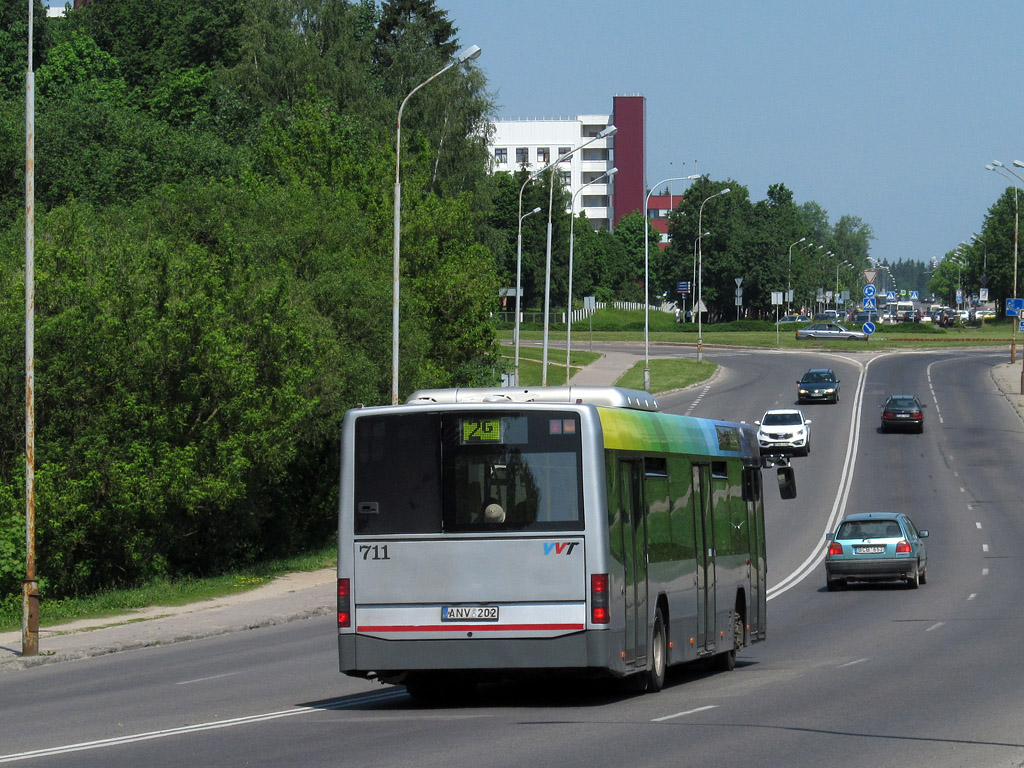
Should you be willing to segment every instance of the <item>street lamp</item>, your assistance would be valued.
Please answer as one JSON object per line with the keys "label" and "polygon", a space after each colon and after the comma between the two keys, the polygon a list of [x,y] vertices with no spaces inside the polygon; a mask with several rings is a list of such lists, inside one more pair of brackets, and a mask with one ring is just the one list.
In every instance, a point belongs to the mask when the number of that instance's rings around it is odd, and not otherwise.
{"label": "street lamp", "polygon": [[[548,309],[550,305],[551,285],[551,201],[554,194],[554,173],[552,173],[552,187],[548,197],[548,236],[547,263],[545,269],[544,296],[544,368],[541,374],[542,386],[548,384],[548,334],[549,324]],[[601,138],[607,138],[617,130],[614,125],[610,125],[595,136],[559,156],[542,168],[529,175],[519,188],[519,238],[522,239],[522,195],[528,183],[573,155]],[[515,313],[515,366],[513,374],[515,385],[519,387],[519,312]],[[517,275],[522,269],[522,252],[515,267]]]}
{"label": "street lamp", "polygon": [[787,281],[787,314],[792,314],[791,310],[792,292],[791,278],[792,264],[792,250],[794,246],[805,241],[807,237],[803,237],[789,246],[789,255]]}
{"label": "street lamp", "polygon": [[392,405],[398,405],[399,332],[400,263],[401,184],[400,179],[401,136],[401,119],[404,108],[410,97],[421,88],[455,66],[477,58],[481,52],[481,47],[473,45],[459,53],[455,58],[439,71],[412,89],[401,103],[398,112],[396,132],[396,167],[394,192],[393,241],[393,293],[392,328]]}
{"label": "street lamp", "polygon": [[[1014,256],[1013,287],[1013,298],[1017,299],[1018,259],[1019,208],[1018,201],[1018,186],[1015,180],[1002,171],[1010,172],[1017,179],[1024,180],[1013,171],[1007,168],[1000,161],[993,161],[993,163],[985,166],[987,170],[995,171],[1009,180],[1013,183],[1015,192],[1014,198],[1015,202]],[[1016,362],[1016,325],[1011,323],[1011,364]],[[1021,393],[1024,394],[1024,361],[1022,361],[1021,388]],[[1013,165],[1017,167],[1024,167],[1024,163],[1014,160]]]}
{"label": "street lamp", "polygon": [[528,216],[539,212],[543,209],[538,205],[532,210],[520,216],[518,222],[517,246],[516,297],[514,324],[514,354],[513,385],[518,386],[519,366],[519,349],[520,317],[522,297],[521,280],[522,250],[522,221]]}
{"label": "street lamp", "polygon": [[643,386],[645,391],[650,391],[649,344],[649,235],[650,225],[648,215],[649,198],[654,191],[662,185],[673,181],[692,180],[700,178],[697,174],[684,177],[674,177],[665,179],[659,182],[650,189],[645,198],[644,212],[645,255],[644,270],[645,268],[644,291],[645,321],[644,335],[645,351],[645,360],[643,378]]}
{"label": "street lamp", "polygon": [[568,279],[567,314],[566,347],[566,384],[569,385],[570,373],[572,305],[573,265],[574,243],[574,205],[576,197],[587,187],[596,183],[601,179],[607,177],[606,183],[611,181],[612,177],[619,171],[616,166],[608,171],[596,177],[579,188],[573,195],[570,202],[570,231]]}
{"label": "street lamp", "polygon": [[[696,310],[698,318],[698,363],[703,361],[702,324],[701,309],[703,305],[702,296],[702,235],[698,235],[698,289]],[[701,204],[699,209],[698,228],[699,233],[703,231],[702,224],[702,214],[704,205],[710,200],[718,196],[726,194],[730,192],[730,188],[726,188],[706,198]]]}
{"label": "street lamp", "polygon": [[[708,236],[712,233],[709,230],[702,233],[698,233],[698,237],[694,239],[693,250],[692,272],[691,283],[691,296],[696,297],[697,271],[698,251],[698,243],[701,237]],[[694,309],[696,308],[696,298],[694,298],[691,304],[691,318]]]}

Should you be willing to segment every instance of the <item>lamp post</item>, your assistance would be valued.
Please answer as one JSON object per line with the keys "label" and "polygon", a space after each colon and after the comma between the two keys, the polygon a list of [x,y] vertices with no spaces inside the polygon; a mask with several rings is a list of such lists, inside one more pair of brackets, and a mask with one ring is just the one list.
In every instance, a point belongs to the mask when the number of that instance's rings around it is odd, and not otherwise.
{"label": "lamp post", "polygon": [[789,246],[789,254],[787,280],[787,294],[786,298],[787,302],[787,314],[792,314],[791,308],[792,294],[791,274],[792,270],[792,251],[794,246],[805,241],[807,237],[801,237],[800,239]]}
{"label": "lamp post", "polygon": [[645,359],[643,378],[644,391],[650,391],[649,342],[649,233],[650,225],[648,215],[649,198],[654,191],[663,184],[669,183],[673,181],[690,180],[701,178],[695,174],[685,177],[673,177],[661,180],[650,189],[645,198],[644,213],[645,226],[644,231],[645,236],[644,289],[645,322],[644,333]]}
{"label": "lamp post", "polygon": [[[550,180],[547,236],[545,278],[544,310],[543,350],[542,359],[542,387],[547,385],[547,372],[550,320],[550,290],[552,247],[552,218],[553,196],[553,183],[554,173]],[[603,139],[614,134],[617,130],[614,125],[609,125],[593,137],[558,158],[555,162],[560,162],[572,156],[573,154],[599,139]]]}
{"label": "lamp post", "polygon": [[455,66],[477,58],[481,52],[481,47],[473,45],[459,53],[455,58],[439,71],[412,89],[401,103],[398,112],[396,128],[396,167],[394,191],[393,236],[393,297],[392,320],[392,405],[398,405],[399,332],[400,266],[400,236],[401,202],[400,166],[401,148],[401,119],[404,108],[410,97],[424,86]]}
{"label": "lamp post", "polygon": [[[559,156],[542,168],[528,175],[519,188],[519,239],[522,240],[522,221],[524,217],[522,213],[522,195],[528,183],[547,171],[599,139],[612,135],[617,130],[614,125],[610,125],[589,140],[572,148],[567,153]],[[548,210],[548,233],[547,266],[545,270],[544,325],[544,369],[541,374],[541,380],[544,384],[548,384],[548,295],[551,285],[551,206],[549,201]],[[519,386],[519,312],[515,313],[515,367],[512,371],[516,386]],[[516,262],[516,274],[520,273],[522,269],[522,252]]]}
{"label": "lamp post", "polygon": [[839,276],[840,269],[842,266],[853,267],[846,259],[841,262],[837,261],[836,270],[836,280],[834,298],[834,305],[838,311],[839,304],[838,303],[840,295]]}
{"label": "lamp post", "polygon": [[513,386],[519,386],[519,344],[521,301],[522,294],[521,283],[522,243],[522,221],[528,216],[539,212],[543,209],[539,205],[532,210],[520,216],[518,222],[517,246],[516,297],[516,302],[514,322],[514,355]]}
{"label": "lamp post", "polygon": [[[996,172],[1008,179],[1014,184],[1015,217],[1014,242],[1013,298],[1017,298],[1018,285],[1017,281],[1018,271],[1018,244],[1019,222],[1018,187],[1016,180],[1002,171],[1010,172],[1017,180],[1022,178],[998,161],[994,161],[989,165],[985,165],[986,169]],[[1016,325],[1011,323],[1011,353],[1010,364],[1016,363]],[[1024,394],[1024,360],[1022,360],[1021,393]],[[1024,163],[1013,161],[1015,167],[1024,167]]]}
{"label": "lamp post", "polygon": [[569,385],[570,373],[571,339],[572,309],[573,265],[574,243],[574,230],[575,226],[574,215],[574,205],[576,197],[587,187],[596,183],[601,179],[607,177],[608,183],[619,170],[614,167],[608,171],[598,176],[580,187],[573,195],[570,202],[570,230],[568,276],[567,318],[566,341],[566,384]]}
{"label": "lamp post", "polygon": [[[696,308],[698,319],[698,363],[703,361],[702,324],[701,309],[703,305],[702,296],[702,235],[698,235],[698,285],[697,304]],[[730,192],[730,188],[726,188],[706,198],[701,204],[699,209],[698,224],[698,233],[703,232],[702,223],[702,214],[704,205],[710,200],[718,196],[726,194]]]}

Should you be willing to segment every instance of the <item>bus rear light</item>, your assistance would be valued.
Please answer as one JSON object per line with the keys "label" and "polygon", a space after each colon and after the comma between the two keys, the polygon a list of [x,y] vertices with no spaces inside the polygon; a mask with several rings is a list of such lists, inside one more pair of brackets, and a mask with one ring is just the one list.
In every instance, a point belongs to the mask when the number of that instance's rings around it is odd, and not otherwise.
{"label": "bus rear light", "polygon": [[843,555],[843,549],[842,545],[836,542],[831,542],[829,546],[828,555],[831,556],[839,556]]}
{"label": "bus rear light", "polygon": [[904,553],[909,554],[912,550],[910,544],[906,540],[902,540],[896,544],[896,548],[895,550],[897,554]]}
{"label": "bus rear light", "polygon": [[608,574],[591,574],[591,623],[596,624],[610,624],[609,599],[608,591],[609,587],[609,579]]}
{"label": "bus rear light", "polygon": [[349,578],[339,578],[337,582],[337,604],[338,628],[346,628],[351,626],[350,584]]}

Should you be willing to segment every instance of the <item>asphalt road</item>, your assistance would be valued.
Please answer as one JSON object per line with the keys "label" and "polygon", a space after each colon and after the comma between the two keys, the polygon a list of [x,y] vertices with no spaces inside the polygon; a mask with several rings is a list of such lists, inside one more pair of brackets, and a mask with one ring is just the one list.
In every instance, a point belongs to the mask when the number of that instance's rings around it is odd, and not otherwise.
{"label": "asphalt road", "polygon": [[[754,763],[760,766],[1021,766],[1024,762],[1024,666],[1018,661],[1024,622],[1024,564],[1016,552],[1024,538],[1024,422],[992,383],[991,368],[1006,355],[989,351],[818,354],[704,350],[723,370],[710,384],[659,397],[666,411],[753,421],[766,409],[795,403],[795,380],[809,367],[834,367],[843,382],[840,404],[802,406],[812,421],[812,452],[795,461],[800,496],[784,503],[769,485],[766,504],[770,589],[768,641],[743,650],[735,671],[715,674],[699,664],[670,671],[667,688],[656,695],[633,694],[608,686],[563,682],[483,687],[476,698],[454,708],[421,708],[399,689],[340,677],[330,615],[188,642],[47,665],[0,675],[0,699],[4,704],[0,760],[45,765],[160,765],[444,766],[691,765]],[[843,512],[900,509],[929,531],[929,581],[917,591],[884,584],[826,593],[820,560],[824,532]],[[925,434],[880,434],[878,403],[894,391],[914,391],[927,402]]]}

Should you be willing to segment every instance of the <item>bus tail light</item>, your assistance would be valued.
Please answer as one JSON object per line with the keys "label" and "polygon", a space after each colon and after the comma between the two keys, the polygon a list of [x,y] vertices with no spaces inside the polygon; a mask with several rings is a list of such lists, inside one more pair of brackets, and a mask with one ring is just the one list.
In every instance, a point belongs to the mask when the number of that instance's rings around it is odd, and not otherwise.
{"label": "bus tail light", "polygon": [[595,624],[606,624],[610,623],[609,601],[609,579],[608,574],[591,574],[591,622]]}
{"label": "bus tail light", "polygon": [[834,541],[830,543],[828,553],[829,556],[840,556],[844,554],[842,545]]}
{"label": "bus tail light", "polygon": [[896,544],[896,548],[895,550],[897,554],[903,553],[908,554],[912,552],[910,544],[905,540],[901,540]]}
{"label": "bus tail light", "polygon": [[351,626],[350,584],[349,578],[339,578],[337,581],[337,606],[338,628],[346,628]]}

